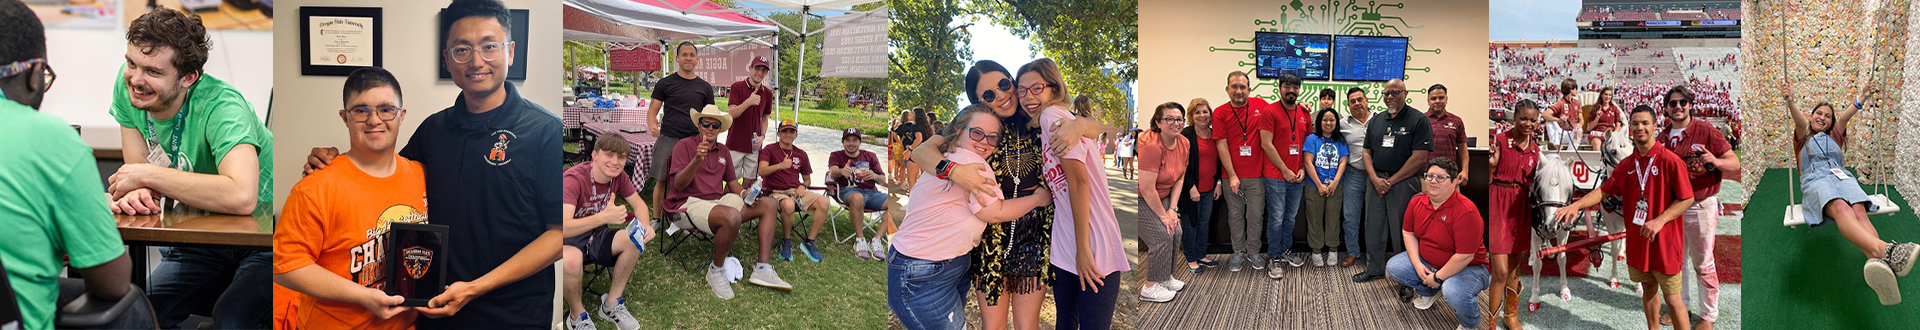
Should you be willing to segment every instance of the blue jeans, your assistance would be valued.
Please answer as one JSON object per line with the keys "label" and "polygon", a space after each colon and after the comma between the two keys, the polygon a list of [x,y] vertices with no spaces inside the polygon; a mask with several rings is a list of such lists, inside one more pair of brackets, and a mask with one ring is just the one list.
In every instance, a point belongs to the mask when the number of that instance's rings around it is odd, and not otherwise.
{"label": "blue jeans", "polygon": [[1358,256],[1362,255],[1359,241],[1361,224],[1364,219],[1365,192],[1368,184],[1366,176],[1362,174],[1360,170],[1349,167],[1347,172],[1341,180],[1341,186],[1343,197],[1343,206],[1342,210],[1343,216],[1342,227],[1345,247],[1349,256]]}
{"label": "blue jeans", "polygon": [[[1416,294],[1422,297],[1431,297],[1438,293],[1443,294],[1443,298],[1454,311],[1460,327],[1473,328],[1479,325],[1480,309],[1476,300],[1478,293],[1488,288],[1489,276],[1485,266],[1468,266],[1448,279],[1435,281],[1440,283],[1440,288],[1431,288],[1422,283],[1410,261],[1408,253],[1400,253],[1391,258],[1386,266],[1387,274],[1398,283],[1413,288]],[[1421,261],[1428,269],[1437,270],[1432,264]]]}
{"label": "blue jeans", "polygon": [[1181,200],[1183,233],[1183,250],[1187,262],[1198,262],[1205,258],[1210,232],[1210,226],[1213,219],[1214,195],[1218,192],[1211,191],[1199,193],[1199,201]]}
{"label": "blue jeans", "polygon": [[887,194],[876,190],[852,187],[846,188],[841,188],[838,192],[841,201],[848,201],[851,193],[858,193],[864,197],[863,202],[864,211],[873,211],[882,210],[887,199]]}
{"label": "blue jeans", "polygon": [[1264,182],[1265,186],[1266,210],[1266,219],[1267,251],[1268,258],[1278,258],[1292,247],[1294,240],[1294,227],[1302,196],[1302,187],[1308,182],[1290,183],[1283,179],[1273,178],[1267,178]]}
{"label": "blue jeans", "polygon": [[967,274],[971,263],[970,255],[962,255],[945,261],[930,261],[913,258],[893,250],[888,261],[888,306],[907,329],[965,329],[967,322],[963,311],[970,282]]}
{"label": "blue jeans", "polygon": [[1121,279],[1114,276],[1107,276],[1102,279],[1102,285],[1096,287],[1097,292],[1082,290],[1081,277],[1057,266],[1049,266],[1056,278],[1053,287],[1054,299],[1056,304],[1057,314],[1056,330],[1071,330],[1075,329],[1102,330],[1111,328]]}
{"label": "blue jeans", "polygon": [[174,329],[190,315],[211,304],[215,329],[258,329],[271,327],[271,274],[272,255],[270,251],[180,247],[162,249],[162,260],[149,276],[148,296],[161,329]]}

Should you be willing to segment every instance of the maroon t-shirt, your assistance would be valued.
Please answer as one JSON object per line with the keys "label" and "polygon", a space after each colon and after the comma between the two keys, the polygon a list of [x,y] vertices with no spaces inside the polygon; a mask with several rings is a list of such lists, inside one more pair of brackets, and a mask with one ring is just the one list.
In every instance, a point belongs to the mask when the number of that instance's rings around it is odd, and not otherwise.
{"label": "maroon t-shirt", "polygon": [[1401,230],[1413,233],[1418,241],[1418,249],[1421,259],[1435,268],[1443,267],[1454,254],[1474,254],[1468,266],[1485,265],[1487,252],[1482,235],[1485,231],[1485,221],[1475,204],[1457,191],[1436,209],[1431,206],[1430,196],[1423,193],[1412,198],[1407,207]]}
{"label": "maroon t-shirt", "polygon": [[610,200],[635,195],[637,191],[632,181],[626,173],[622,173],[605,184],[593,182],[592,162],[584,162],[571,167],[563,171],[563,179],[562,204],[576,206],[573,216],[579,218],[593,215],[602,212]]}
{"label": "maroon t-shirt", "polygon": [[1449,112],[1443,115],[1431,110],[1425,113],[1429,117],[1433,138],[1432,145],[1433,149],[1430,153],[1430,158],[1447,158],[1457,163],[1461,160],[1458,156],[1458,145],[1464,142],[1467,136],[1463,120],[1458,116]]}
{"label": "maroon t-shirt", "polygon": [[724,144],[728,146],[728,150],[744,153],[754,152],[759,146],[751,142],[754,135],[763,132],[765,124],[764,118],[772,112],[769,105],[775,102],[771,90],[762,85],[757,90],[749,88],[744,80],[733,83],[729,89],[728,96],[728,106],[743,104],[748,97],[750,91],[760,95],[760,104],[743,111],[738,117],[733,118],[732,124],[729,129]]}
{"label": "maroon t-shirt", "polygon": [[1695,199],[1702,199],[1713,196],[1718,192],[1723,173],[1714,166],[1703,161],[1700,153],[1710,153],[1716,156],[1727,153],[1732,148],[1723,134],[1712,125],[1698,118],[1691,118],[1689,125],[1676,136],[1671,127],[1662,130],[1656,137],[1661,145],[1678,156],[1685,164]]}
{"label": "maroon t-shirt", "polygon": [[780,143],[773,143],[767,145],[760,150],[758,155],[759,161],[771,165],[778,164],[789,158],[794,159],[791,167],[777,171],[770,175],[762,175],[764,189],[771,190],[783,190],[801,187],[800,176],[813,174],[807,153],[796,145],[789,149],[782,148]]}
{"label": "maroon t-shirt", "polygon": [[[668,209],[677,209],[682,207],[688,197],[693,197],[705,200],[716,200],[725,195],[724,183],[738,179],[731,160],[725,152],[726,146],[722,143],[715,143],[695,169],[691,183],[683,189],[669,189],[664,207]],[[674,147],[668,170],[669,187],[679,172],[695,160],[696,149],[702,140],[699,135],[679,140]]]}
{"label": "maroon t-shirt", "polygon": [[862,150],[855,157],[849,157],[844,150],[831,152],[829,159],[829,166],[856,169],[864,168],[873,171],[873,176],[863,180],[853,180],[845,176],[836,176],[832,178],[836,185],[842,187],[852,186],[870,190],[876,190],[874,179],[885,177],[881,164],[873,152]]}

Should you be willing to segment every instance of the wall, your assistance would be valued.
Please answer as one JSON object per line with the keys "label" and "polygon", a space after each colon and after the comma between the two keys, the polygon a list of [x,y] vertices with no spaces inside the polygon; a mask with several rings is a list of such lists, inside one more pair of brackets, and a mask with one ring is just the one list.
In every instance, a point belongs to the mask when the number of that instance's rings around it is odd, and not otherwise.
{"label": "wall", "polygon": [[[119,125],[108,112],[112,99],[113,84],[121,77],[119,70],[127,52],[126,29],[85,29],[55,28],[46,30],[49,63],[59,77],[43,102],[41,111],[65,119],[71,124],[82,125],[82,139],[91,147],[98,149],[120,149]],[[267,43],[273,36],[265,31],[233,31],[209,30],[210,44],[209,59],[204,68],[208,75],[224,80],[238,89],[263,119],[266,115],[267,102],[272,86],[271,71],[261,69],[270,66],[273,52],[271,48],[253,46]]]}
{"label": "wall", "polygon": [[[320,6],[322,1],[302,0],[281,0],[276,2],[275,17],[288,23],[276,24],[271,45],[282,55],[272,63],[274,84],[282,90],[273,101],[276,110],[269,125],[275,133],[275,196],[285,196],[301,177],[302,165],[311,148],[321,146],[348,147],[345,125],[336,114],[341,105],[342,76],[300,76],[299,69],[299,41],[298,7],[303,6]],[[401,127],[401,136],[410,136],[421,122],[430,115],[452,105],[461,90],[450,80],[437,79],[440,48],[437,14],[449,1],[324,0],[324,6],[351,7],[383,7],[383,66],[399,78],[408,115]],[[516,54],[527,57],[530,69],[525,81],[512,81],[524,97],[557,114],[561,109],[562,81],[559,62],[561,58],[560,19],[561,5],[556,1],[524,0],[502,0],[511,9],[530,9],[530,40],[514,40],[527,45],[529,54]],[[277,213],[285,198],[275,198]],[[406,142],[403,138],[399,147],[404,147]]]}
{"label": "wall", "polygon": [[[1148,123],[1154,106],[1171,100],[1185,104],[1199,96],[1216,106],[1228,102],[1224,90],[1227,73],[1237,70],[1253,72],[1251,55],[1253,32],[1267,28],[1282,32],[1401,36],[1410,37],[1407,86],[1413,107],[1426,110],[1424,88],[1440,82],[1449,88],[1449,111],[1463,117],[1469,135],[1483,141],[1474,147],[1484,147],[1488,129],[1487,110],[1488,76],[1487,37],[1488,7],[1485,1],[1400,1],[1359,3],[1334,0],[1303,0],[1298,8],[1282,1],[1233,0],[1179,1],[1150,0],[1140,2],[1139,95],[1137,122]],[[1304,98],[1316,97],[1320,87],[1332,88],[1343,95],[1348,87],[1359,86],[1367,90],[1377,112],[1384,109],[1379,100],[1383,84],[1309,80],[1300,94]],[[1274,81],[1255,79],[1253,96],[1272,101],[1278,98]],[[1365,12],[1379,14],[1373,18]]]}

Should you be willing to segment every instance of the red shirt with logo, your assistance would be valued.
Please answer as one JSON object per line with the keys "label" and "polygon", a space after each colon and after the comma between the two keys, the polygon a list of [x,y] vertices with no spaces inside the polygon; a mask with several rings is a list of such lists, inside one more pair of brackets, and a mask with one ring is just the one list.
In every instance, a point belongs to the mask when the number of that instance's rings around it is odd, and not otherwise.
{"label": "red shirt with logo", "polygon": [[1429,158],[1447,158],[1459,163],[1461,159],[1458,155],[1459,145],[1465,142],[1467,135],[1463,120],[1458,116],[1451,113],[1442,114],[1430,110],[1426,112],[1430,122],[1433,140],[1432,145],[1433,149],[1430,153]]}
{"label": "red shirt with logo", "polygon": [[1693,195],[1699,198],[1711,197],[1718,193],[1723,175],[1716,167],[1704,161],[1702,154],[1707,153],[1717,156],[1728,152],[1732,149],[1725,137],[1716,127],[1698,118],[1691,118],[1686,128],[1677,131],[1670,127],[1662,130],[1656,137],[1661,145],[1678,156],[1685,164],[1693,190]]}
{"label": "red shirt with logo", "polygon": [[1437,208],[1432,207],[1430,196],[1424,193],[1415,196],[1408,204],[1401,230],[1413,233],[1418,241],[1418,249],[1422,260],[1434,267],[1443,267],[1454,254],[1471,254],[1475,256],[1468,265],[1485,265],[1487,252],[1484,242],[1485,221],[1475,204],[1457,191]]}
{"label": "red shirt with logo", "polygon": [[764,181],[763,188],[771,190],[783,190],[801,187],[801,176],[813,174],[812,168],[806,152],[795,145],[790,149],[782,148],[780,143],[775,142],[763,147],[759,152],[759,161],[772,165],[780,163],[792,158],[793,162],[789,168],[778,170],[773,174],[762,176]]}
{"label": "red shirt with logo", "polygon": [[[1636,223],[1636,218],[1644,218],[1644,222],[1650,222],[1666,210],[1673,202],[1694,197],[1692,188],[1685,173],[1685,165],[1680,158],[1656,143],[1649,151],[1634,153],[1620,163],[1600,187],[1605,194],[1620,196],[1627,219],[1627,260],[1630,266],[1638,270],[1666,274],[1679,274],[1684,256],[1684,235],[1681,230],[1683,221],[1677,218],[1667,222],[1653,238],[1647,238],[1640,234],[1644,225]],[[1643,200],[1646,209],[1639,208]]]}
{"label": "red shirt with logo", "polygon": [[1265,128],[1264,113],[1269,106],[1267,102],[1259,98],[1249,97],[1246,107],[1234,108],[1229,101],[1216,108],[1212,115],[1213,129],[1213,139],[1225,141],[1231,166],[1238,178],[1242,179],[1262,177],[1267,161],[1258,139],[1258,131]]}
{"label": "red shirt with logo", "polygon": [[[1282,103],[1271,103],[1265,113],[1266,130],[1272,133],[1271,142],[1282,161],[1290,171],[1305,175],[1302,171],[1304,164],[1304,157],[1301,152],[1308,129],[1307,122],[1309,116],[1305,107],[1297,103],[1290,109]],[[1283,173],[1270,161],[1262,162],[1262,173],[1265,178],[1284,179]],[[1264,150],[1256,148],[1256,153],[1264,156]]]}

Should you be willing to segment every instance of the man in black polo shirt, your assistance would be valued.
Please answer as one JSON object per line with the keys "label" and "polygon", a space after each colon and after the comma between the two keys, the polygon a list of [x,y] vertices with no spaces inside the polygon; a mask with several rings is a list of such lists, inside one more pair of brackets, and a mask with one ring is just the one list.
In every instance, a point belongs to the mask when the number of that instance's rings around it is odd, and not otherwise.
{"label": "man in black polo shirt", "polygon": [[[508,9],[497,0],[456,0],[440,15],[442,30],[447,31],[441,56],[461,93],[452,106],[428,116],[417,128],[399,155],[420,162],[426,171],[427,201],[435,207],[428,211],[435,224],[449,225],[445,293],[431,299],[415,325],[420,329],[530,329],[550,327],[555,280],[551,265],[560,258],[561,228],[561,126],[557,115],[522,98],[505,74],[514,56]],[[323,167],[338,152],[318,148],[309,159],[310,167]]]}
{"label": "man in black polo shirt", "polygon": [[[698,49],[693,43],[684,41],[677,44],[674,49],[677,72],[661,78],[651,94],[647,115],[649,127],[648,132],[657,138],[655,146],[664,146],[654,148],[648,176],[654,179],[656,183],[652,194],[654,205],[659,205],[665,195],[665,178],[674,170],[668,169],[673,147],[680,139],[698,135],[698,131],[688,111],[697,112],[714,103],[713,86],[695,73],[698,63]],[[656,218],[663,208],[654,208]]]}
{"label": "man in black polo shirt", "polygon": [[1406,251],[1403,242],[1396,238],[1409,202],[1418,191],[1417,180],[1408,180],[1423,171],[1429,154],[1433,149],[1430,121],[1421,111],[1406,104],[1407,90],[1403,81],[1395,79],[1386,83],[1382,98],[1387,110],[1369,121],[1361,156],[1369,181],[1366,194],[1366,217],[1362,235],[1365,240],[1367,269],[1353,277],[1354,282],[1368,282],[1384,278],[1387,257]]}

